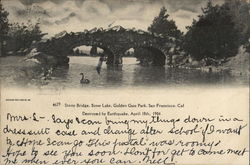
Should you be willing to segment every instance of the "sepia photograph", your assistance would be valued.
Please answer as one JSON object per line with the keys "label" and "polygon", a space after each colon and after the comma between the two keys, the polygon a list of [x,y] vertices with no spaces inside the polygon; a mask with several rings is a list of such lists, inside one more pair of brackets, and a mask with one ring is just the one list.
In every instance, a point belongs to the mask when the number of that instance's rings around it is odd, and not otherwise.
{"label": "sepia photograph", "polygon": [[128,87],[161,87],[214,86],[249,86],[250,24],[249,4],[248,0],[144,0],[1,0],[1,34],[0,47],[1,71],[0,75],[1,81],[1,86],[26,88],[65,89],[78,89],[86,87],[105,89],[107,87],[115,88]]}

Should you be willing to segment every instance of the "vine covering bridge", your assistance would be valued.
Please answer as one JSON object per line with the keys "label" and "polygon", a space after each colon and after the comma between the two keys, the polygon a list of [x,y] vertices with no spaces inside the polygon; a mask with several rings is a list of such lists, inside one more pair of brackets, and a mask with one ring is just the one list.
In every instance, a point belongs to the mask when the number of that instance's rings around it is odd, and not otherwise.
{"label": "vine covering bridge", "polygon": [[122,60],[121,59],[125,52],[131,48],[135,49],[140,48],[146,49],[154,54],[154,61],[160,65],[165,65],[165,60],[168,52],[171,47],[173,39],[167,38],[154,34],[140,30],[130,29],[125,29],[120,26],[116,26],[108,29],[96,28],[89,31],[87,30],[80,32],[75,33],[73,32],[69,33],[63,32],[50,39],[43,42],[38,43],[36,47],[37,51],[49,56],[53,56],[57,61],[58,65],[68,64],[70,58],[66,57],[71,53],[73,48],[84,45],[87,46],[93,46],[98,47],[104,50],[104,55],[107,56],[107,64],[114,65],[121,64]]}

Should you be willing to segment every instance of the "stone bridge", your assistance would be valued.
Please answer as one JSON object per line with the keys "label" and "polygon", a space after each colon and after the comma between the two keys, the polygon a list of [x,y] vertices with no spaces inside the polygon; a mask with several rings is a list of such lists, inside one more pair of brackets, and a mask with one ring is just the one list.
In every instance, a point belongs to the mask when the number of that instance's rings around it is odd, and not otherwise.
{"label": "stone bridge", "polygon": [[165,61],[167,54],[173,43],[173,39],[167,38],[147,32],[141,30],[129,29],[125,29],[120,26],[116,26],[108,29],[96,28],[89,31],[79,32],[75,33],[73,32],[69,33],[63,32],[48,40],[39,43],[36,47],[38,52],[41,52],[47,55],[55,57],[57,60],[59,65],[67,64],[69,61],[68,55],[72,52],[73,48],[84,45],[87,46],[93,46],[98,47],[104,50],[104,55],[107,56],[107,64],[113,65],[117,65],[122,63],[122,57],[126,51],[132,48],[136,49],[141,48],[148,50],[154,54],[154,60],[157,65],[165,65]]}

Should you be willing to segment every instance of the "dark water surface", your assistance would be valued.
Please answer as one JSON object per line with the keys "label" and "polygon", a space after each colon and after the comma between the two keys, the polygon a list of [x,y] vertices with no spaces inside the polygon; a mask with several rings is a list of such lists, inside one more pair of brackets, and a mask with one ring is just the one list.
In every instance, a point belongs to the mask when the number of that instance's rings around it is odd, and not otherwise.
{"label": "dark water surface", "polygon": [[[108,69],[104,63],[100,75],[96,72],[95,68],[98,62],[98,58],[92,57],[70,57],[70,62],[69,67],[58,67],[53,72],[50,80],[43,80],[40,75],[38,79],[37,76],[27,78],[27,77],[22,71],[24,66],[21,61],[22,57],[1,57],[1,70],[0,74],[1,82],[5,86],[33,87],[52,88],[81,88],[86,87],[101,88],[112,87],[116,88],[123,87],[172,87],[195,86],[246,86],[249,82],[248,78],[241,76],[236,77],[232,76],[228,73],[209,73],[198,70],[184,69],[161,67],[144,67],[137,64],[138,63],[135,58],[123,58],[123,66],[119,69]],[[90,80],[90,84],[80,84],[80,80],[81,78],[80,73],[84,73],[86,77]],[[30,72],[34,72],[36,71],[30,68]]]}

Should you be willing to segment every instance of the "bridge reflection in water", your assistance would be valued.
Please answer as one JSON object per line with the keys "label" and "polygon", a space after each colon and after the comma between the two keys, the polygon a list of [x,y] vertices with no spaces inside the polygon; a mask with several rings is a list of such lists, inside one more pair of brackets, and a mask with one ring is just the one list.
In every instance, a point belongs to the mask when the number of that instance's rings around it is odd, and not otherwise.
{"label": "bridge reflection in water", "polygon": [[[143,67],[137,64],[138,63],[135,58],[131,58],[123,57],[123,66],[119,69],[107,68],[106,65],[103,65],[100,75],[96,72],[96,67],[99,57],[70,57],[70,62],[68,66],[59,66],[53,71],[51,77],[45,81],[43,79],[28,76],[22,72],[23,65],[17,62],[9,62],[12,61],[20,61],[22,57],[13,56],[15,57],[5,57],[1,59],[0,76],[2,83],[8,86],[33,87],[41,87],[47,89],[66,89],[96,88],[105,89],[109,88],[132,87],[154,87],[158,88],[171,87],[181,87],[185,86],[196,85],[199,87],[203,85],[215,86],[236,85],[234,86],[244,85],[248,85],[249,81],[247,76],[235,76],[225,73],[208,73],[197,70],[183,69],[154,66]],[[83,73],[91,82],[88,84],[81,85],[80,82],[81,77],[79,73]],[[32,69],[32,73],[36,72]]]}
{"label": "bridge reflection in water", "polygon": [[167,75],[165,73],[166,71],[164,67],[158,66],[149,66],[147,67],[138,67],[134,68],[133,79],[133,84],[137,86],[139,86],[143,83],[144,85],[145,83],[149,85],[155,85],[164,83],[165,80]]}
{"label": "bridge reflection in water", "polygon": [[[100,57],[70,57],[70,62],[68,66],[58,66],[52,73],[51,78],[45,81],[42,79],[32,77],[28,77],[22,74],[20,69],[24,66],[19,65],[19,63],[9,62],[9,60],[20,61],[20,57],[10,57],[2,58],[0,77],[4,85],[18,86],[23,87],[27,86],[41,87],[47,89],[70,89],[79,88],[77,89],[86,88],[97,88],[101,89],[127,87],[154,87],[158,88],[171,87],[180,87],[194,85],[198,86],[205,85],[213,86],[218,85],[223,87],[226,85],[248,85],[249,81],[246,76],[237,77],[224,73],[207,73],[197,70],[183,69],[154,66],[143,67],[137,64],[138,63],[135,58],[123,58],[123,64],[122,68],[118,69],[107,68],[104,64],[99,75],[96,70],[96,66]],[[83,73],[91,82],[88,84],[81,85],[80,82],[81,77],[79,73]]]}
{"label": "bridge reflection in water", "polygon": [[[168,68],[157,66],[149,66],[147,67],[138,65],[135,58],[124,58],[123,62],[123,67],[119,69],[108,68],[104,65],[101,71],[100,75],[96,72],[95,67],[99,57],[94,58],[92,57],[70,57],[70,61],[69,68],[64,68],[60,67],[56,68],[54,73],[52,79],[47,86],[50,87],[55,87],[62,86],[66,88],[73,88],[94,87],[105,89],[105,87],[132,87],[136,86],[161,87],[177,86],[194,85],[224,85],[229,83],[235,83],[235,78],[231,76],[226,74],[210,73],[206,73],[196,70],[178,69],[172,68]],[[83,72],[85,75],[91,82],[90,84],[82,86],[79,82],[80,78],[79,73]]]}

